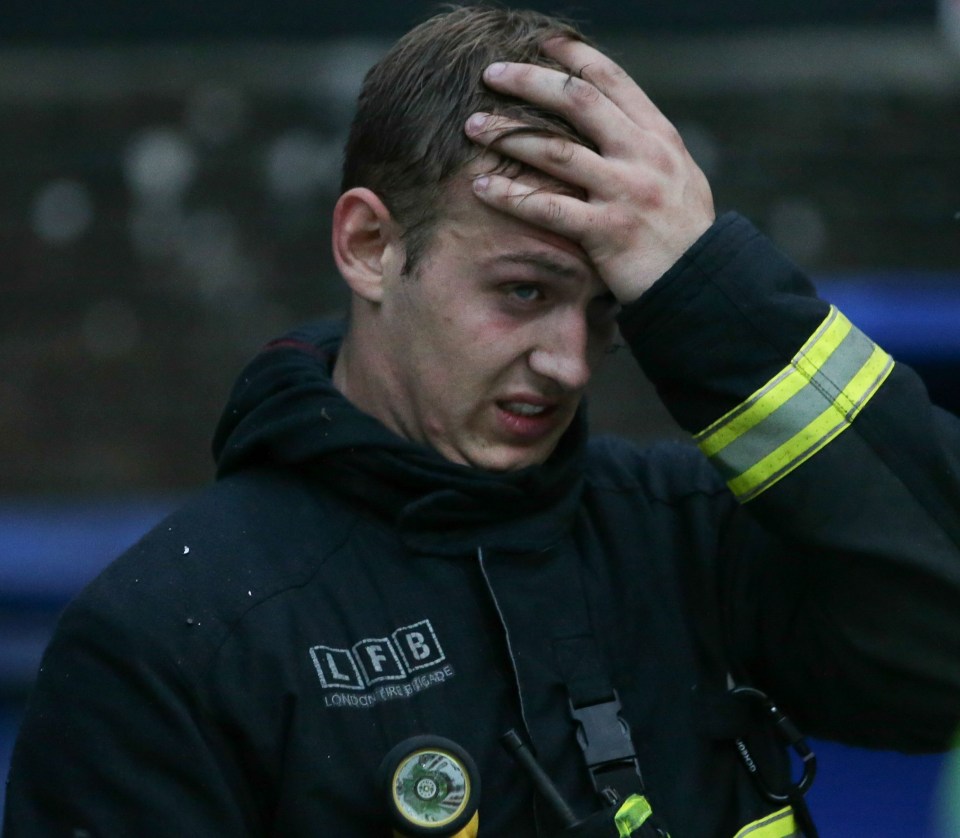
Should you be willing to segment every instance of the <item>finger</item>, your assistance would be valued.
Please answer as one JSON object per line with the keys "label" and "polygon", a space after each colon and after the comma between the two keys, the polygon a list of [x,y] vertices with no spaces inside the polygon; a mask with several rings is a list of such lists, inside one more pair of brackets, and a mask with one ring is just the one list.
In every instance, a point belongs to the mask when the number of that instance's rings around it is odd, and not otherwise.
{"label": "finger", "polygon": [[592,211],[588,204],[576,198],[520,182],[505,176],[492,174],[479,176],[473,180],[473,189],[478,198],[492,207],[538,227],[549,230],[573,241],[579,241],[588,227]]}
{"label": "finger", "polygon": [[477,143],[498,153],[529,166],[570,185],[591,191],[602,190],[611,185],[612,177],[609,164],[596,153],[577,142],[548,134],[531,132],[524,123],[512,119],[479,113],[471,116],[467,121],[465,128],[467,135]]}
{"label": "finger", "polygon": [[484,71],[484,82],[497,91],[511,95],[564,117],[583,134],[588,137],[603,151],[619,151],[636,126],[619,107],[596,87],[588,82],[555,69],[523,63],[497,62]]}
{"label": "finger", "polygon": [[603,155],[579,143],[552,134],[534,132],[523,122],[500,115],[479,113],[471,116],[465,125],[465,131],[472,140],[502,158],[508,157],[565,183],[583,190],[589,198],[609,199],[622,193],[628,181],[636,183],[638,178],[650,184],[679,170],[684,159],[677,152],[683,141],[676,134],[676,142],[671,142],[672,134],[665,137],[664,133],[633,128],[628,147],[631,160],[641,166],[626,170],[613,152]]}
{"label": "finger", "polygon": [[465,132],[472,141],[484,147],[489,147],[507,132],[515,132],[527,130],[531,130],[529,125],[523,121],[500,114],[493,114],[485,112],[475,112],[465,122]]}
{"label": "finger", "polygon": [[625,70],[605,54],[584,42],[564,37],[555,37],[542,44],[543,52],[569,69],[572,74],[580,77],[594,85],[639,126],[653,127],[666,118],[645,92]]}

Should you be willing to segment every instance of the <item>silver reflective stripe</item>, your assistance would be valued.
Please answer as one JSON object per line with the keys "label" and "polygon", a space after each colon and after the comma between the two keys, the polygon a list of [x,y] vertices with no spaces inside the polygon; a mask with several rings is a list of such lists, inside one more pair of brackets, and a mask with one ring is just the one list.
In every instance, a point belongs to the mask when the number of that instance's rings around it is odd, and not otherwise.
{"label": "silver reflective stripe", "polygon": [[697,444],[719,470],[738,499],[743,503],[760,494],[822,448],[850,425],[862,408],[878,390],[893,368],[893,359],[853,325],[836,308],[832,308],[813,335],[784,369],[742,403],[695,437]]}

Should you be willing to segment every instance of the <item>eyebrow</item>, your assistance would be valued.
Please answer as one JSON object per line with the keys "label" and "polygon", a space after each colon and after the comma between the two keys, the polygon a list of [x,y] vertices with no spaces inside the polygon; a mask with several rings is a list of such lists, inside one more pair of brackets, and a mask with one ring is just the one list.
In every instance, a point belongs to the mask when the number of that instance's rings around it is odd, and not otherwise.
{"label": "eyebrow", "polygon": [[535,252],[518,252],[496,256],[491,262],[496,263],[516,264],[534,267],[563,278],[575,279],[581,277],[581,270],[576,267],[557,261],[544,254]]}

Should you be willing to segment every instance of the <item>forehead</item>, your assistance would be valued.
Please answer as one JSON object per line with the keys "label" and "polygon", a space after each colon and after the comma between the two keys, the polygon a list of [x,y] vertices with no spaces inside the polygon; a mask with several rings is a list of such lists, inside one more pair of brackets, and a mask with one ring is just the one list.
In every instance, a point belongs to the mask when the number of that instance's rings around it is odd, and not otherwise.
{"label": "forehead", "polygon": [[[483,249],[483,255],[491,257],[515,251],[532,254],[543,253],[546,260],[564,266],[564,272],[596,274],[592,264],[579,244],[556,233],[492,208],[479,199],[473,192],[471,180],[478,175],[495,171],[499,158],[489,154],[469,164],[446,183],[440,202],[434,240],[457,239],[461,244],[476,243]],[[519,183],[537,189],[573,197],[578,197],[572,188],[556,180],[530,170],[506,173]]]}

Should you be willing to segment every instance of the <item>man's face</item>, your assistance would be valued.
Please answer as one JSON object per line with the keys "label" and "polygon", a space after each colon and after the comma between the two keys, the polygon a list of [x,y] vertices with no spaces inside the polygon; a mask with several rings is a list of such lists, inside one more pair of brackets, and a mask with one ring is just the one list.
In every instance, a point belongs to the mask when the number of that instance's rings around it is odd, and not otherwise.
{"label": "man's face", "polygon": [[409,276],[387,276],[379,323],[382,404],[367,407],[404,437],[428,444],[451,461],[489,470],[513,470],[545,461],[572,420],[594,367],[611,343],[617,304],[581,251],[572,242],[489,209],[473,196],[466,174],[448,187],[445,210],[421,259]]}

